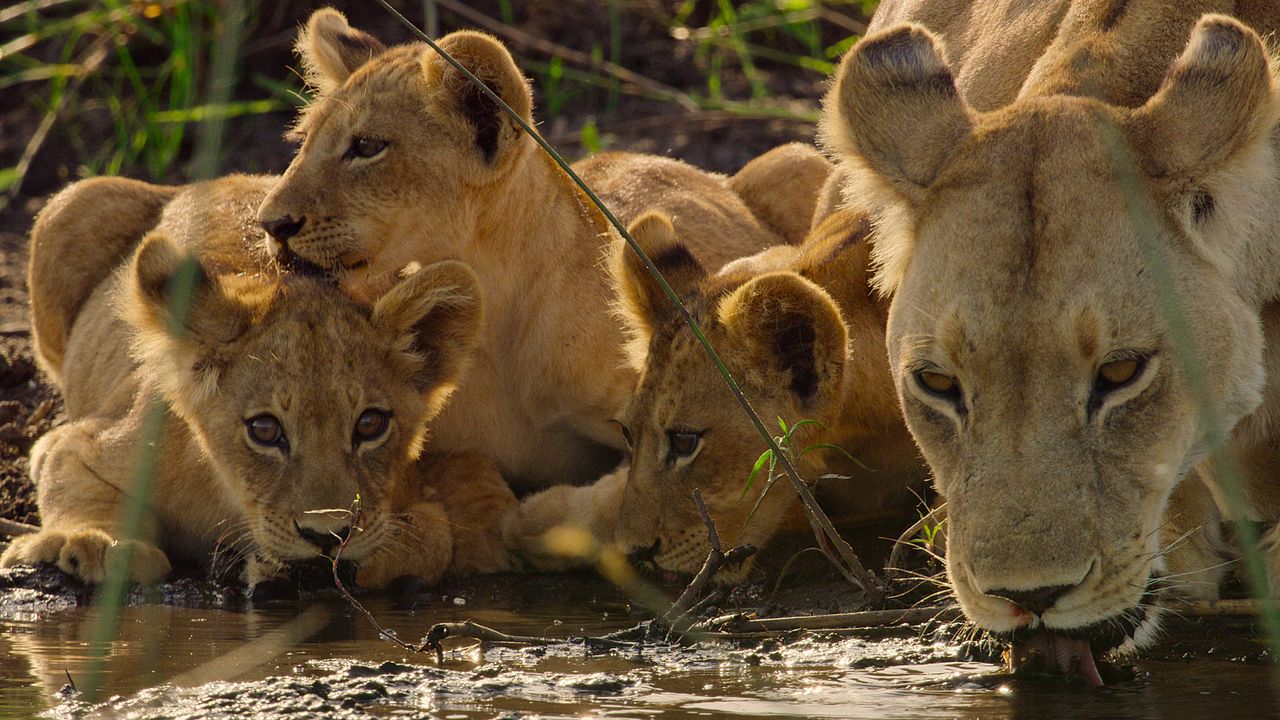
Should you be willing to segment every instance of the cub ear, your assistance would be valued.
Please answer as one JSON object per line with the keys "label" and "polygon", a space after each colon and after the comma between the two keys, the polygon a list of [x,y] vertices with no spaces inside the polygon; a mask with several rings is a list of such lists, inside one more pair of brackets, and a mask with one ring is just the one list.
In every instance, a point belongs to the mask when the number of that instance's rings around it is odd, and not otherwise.
{"label": "cub ear", "polygon": [[[471,128],[475,145],[488,166],[499,166],[519,149],[522,131],[493,100],[441,56],[431,53],[428,69],[429,77],[439,84],[449,105]],[[526,122],[532,123],[532,96],[527,80],[519,70],[507,49],[495,38],[473,31],[457,31],[441,39],[438,44],[464,67],[482,81]]]}
{"label": "cub ear", "polygon": [[134,260],[130,285],[131,301],[126,304],[128,319],[137,331],[134,352],[140,361],[155,367],[167,397],[178,406],[180,412],[209,397],[216,391],[219,374],[232,343],[247,330],[252,319],[252,309],[228,291],[218,279],[212,278],[194,257],[184,252],[162,232],[152,232],[143,239]]}
{"label": "cub ear", "polygon": [[1182,55],[1174,63],[1159,91],[1144,105],[1131,113],[1124,124],[1125,135],[1137,150],[1145,172],[1153,178],[1182,182],[1210,177],[1248,151],[1265,149],[1278,118],[1275,85],[1266,51],[1257,34],[1230,17],[1209,14],[1198,22]]}
{"label": "cub ear", "polygon": [[733,339],[733,347],[743,354],[737,359],[748,381],[760,388],[786,387],[801,409],[824,411],[840,400],[848,342],[847,330],[835,303],[826,292],[813,283],[791,272],[776,272],[753,279],[722,300],[717,308],[717,316]]}
{"label": "cub ear", "polygon": [[330,6],[313,12],[295,42],[295,52],[301,57],[307,82],[325,95],[343,84],[351,74],[371,59],[385,51],[386,46],[371,35],[351,27],[343,14]]}
{"label": "cub ear", "polygon": [[184,342],[208,348],[216,348],[239,337],[244,331],[249,321],[248,312],[242,304],[225,292],[220,283],[211,277],[194,257],[185,253],[164,233],[154,232],[146,237],[138,251],[134,265],[133,291],[137,312],[134,317],[143,330],[167,335],[177,342]]}
{"label": "cub ear", "polygon": [[[612,272],[622,314],[630,327],[633,337],[632,360],[642,364],[649,340],[656,328],[679,312],[637,254],[622,240],[613,247]],[[699,284],[708,274],[684,244],[680,242],[670,219],[659,212],[647,212],[628,227],[628,231],[679,297],[686,298],[696,291]]]}
{"label": "cub ear", "polygon": [[835,83],[825,98],[820,131],[824,143],[856,167],[865,168],[908,201],[917,202],[925,188],[932,184],[955,150],[972,131],[971,111],[959,95],[939,41],[928,31],[917,25],[900,25],[866,37],[847,54],[837,71]]}
{"label": "cub ear", "polygon": [[430,416],[435,414],[461,379],[469,363],[483,325],[483,301],[480,283],[471,267],[464,263],[450,260],[438,262],[410,272],[375,303],[372,315],[372,323],[395,338],[395,348],[407,372],[412,374],[414,385],[426,396]]}

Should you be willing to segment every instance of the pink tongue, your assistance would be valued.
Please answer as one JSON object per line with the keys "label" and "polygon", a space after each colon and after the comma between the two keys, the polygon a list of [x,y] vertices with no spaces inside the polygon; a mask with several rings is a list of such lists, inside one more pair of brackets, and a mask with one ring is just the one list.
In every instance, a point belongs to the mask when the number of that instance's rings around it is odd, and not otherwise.
{"label": "pink tongue", "polygon": [[1073,639],[1047,632],[1038,634],[1026,641],[1014,644],[1011,654],[1011,663],[1014,670],[1026,668],[1052,671],[1056,670],[1066,675],[1075,675],[1095,686],[1104,685],[1087,640]]}

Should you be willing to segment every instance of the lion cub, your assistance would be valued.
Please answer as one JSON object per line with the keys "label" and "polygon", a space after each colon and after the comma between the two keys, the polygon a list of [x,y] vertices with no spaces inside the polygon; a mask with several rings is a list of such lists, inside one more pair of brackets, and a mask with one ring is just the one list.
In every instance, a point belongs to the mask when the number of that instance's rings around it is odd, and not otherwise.
{"label": "lion cub", "polygon": [[[865,215],[840,209],[820,222],[801,246],[778,246],[731,263],[712,275],[694,258],[665,217],[649,213],[629,228],[692,312],[763,419],[772,424],[779,418],[797,426],[792,438],[803,476],[818,482],[814,492],[827,512],[848,522],[865,521],[888,509],[910,507],[925,470],[899,412],[884,351],[886,303],[875,297],[867,280],[870,226]],[[748,475],[765,447],[676,310],[634,254],[619,247],[612,265],[622,313],[633,335],[629,356],[641,379],[620,419],[630,448],[629,466],[587,487],[556,487],[526,499],[503,525],[509,545],[540,566],[557,567],[564,561],[545,555],[542,535],[552,526],[566,524],[588,528],[601,540],[614,542],[645,567],[676,575],[697,573],[707,555],[706,532],[691,495],[698,488],[726,546],[749,543],[764,548],[778,533],[803,527],[802,506],[786,479],[768,492],[764,477],[747,486]],[[857,460],[830,448],[834,444]]]}
{"label": "lion cub", "polygon": [[[483,321],[479,283],[468,266],[451,260],[406,272],[369,308],[350,299],[325,280],[274,271],[234,269],[235,246],[203,246],[192,256],[170,237],[209,235],[166,219],[115,272],[107,272],[74,318],[60,375],[71,421],[42,438],[32,451],[31,466],[44,526],[40,533],[16,539],[0,559],[0,566],[47,562],[88,583],[101,583],[114,555],[133,545],[132,581],[147,582],[165,577],[177,560],[205,562],[220,549],[246,557],[250,584],[284,572],[291,563],[331,554],[350,533],[341,557],[357,564],[357,583],[376,588],[406,573],[436,581],[454,558],[454,537],[440,499],[424,488],[414,467],[429,423],[460,378]],[[138,539],[123,540],[118,523],[133,486],[149,415],[156,400],[168,409],[155,454],[155,475]],[[56,250],[59,239],[40,232],[57,224],[46,216],[33,234],[34,254]],[[178,321],[173,289],[185,280],[193,287],[185,322]],[[356,531],[345,511],[359,495],[364,513]],[[215,182],[184,193],[217,196]]]}

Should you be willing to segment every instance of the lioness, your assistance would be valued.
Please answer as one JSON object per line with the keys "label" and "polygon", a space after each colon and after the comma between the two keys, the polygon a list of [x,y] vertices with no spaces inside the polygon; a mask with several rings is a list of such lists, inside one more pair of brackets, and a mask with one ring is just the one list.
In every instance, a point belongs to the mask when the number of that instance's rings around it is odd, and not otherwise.
{"label": "lioness", "polygon": [[[556,483],[592,481],[616,465],[626,445],[611,422],[635,386],[635,371],[624,361],[624,333],[610,312],[611,286],[602,265],[614,234],[595,207],[513,121],[433,50],[420,42],[390,48],[349,25],[341,14],[328,8],[312,14],[297,46],[318,97],[302,113],[295,131],[302,145],[285,175],[262,205],[258,216],[270,234],[270,250],[287,262],[305,262],[336,270],[345,288],[359,296],[370,280],[407,262],[456,257],[473,265],[482,284],[489,316],[469,377],[432,429],[439,445],[454,451],[477,451],[491,456],[516,488],[533,489]],[[709,268],[803,234],[793,218],[810,216],[816,195],[831,166],[813,150],[791,146],[755,161],[734,178],[713,175],[673,160],[614,152],[584,161],[577,168],[626,223],[652,207],[670,214],[687,247]],[[463,30],[444,37],[439,44],[483,80],[527,121],[532,122],[529,85],[504,47],[489,36]],[[774,228],[755,215],[743,198],[750,199]]]}
{"label": "lioness", "polygon": [[[473,271],[452,260],[409,271],[366,309],[327,282],[276,271],[259,248],[253,224],[232,222],[243,210],[226,201],[262,185],[261,178],[235,177],[185,188],[168,202],[156,228],[116,269],[108,262],[74,276],[61,263],[76,258],[89,236],[79,232],[96,199],[116,199],[136,188],[128,181],[107,178],[74,185],[53,201],[33,230],[32,285],[43,293],[34,321],[51,311],[71,319],[59,378],[70,421],[37,441],[30,459],[43,525],[41,532],[16,539],[0,559],[0,566],[48,561],[87,583],[101,583],[113,556],[132,545],[132,580],[148,583],[168,575],[173,560],[207,562],[218,548],[247,559],[247,580],[252,584],[281,573],[293,562],[328,555],[351,533],[341,556],[358,564],[357,582],[376,588],[404,574],[437,580],[454,558],[454,537],[440,499],[420,479],[414,466],[430,421],[459,380],[482,324],[482,298]],[[150,407],[158,399],[168,410],[155,456],[155,477],[138,540],[122,540],[118,523],[134,484]],[[191,251],[197,261],[186,322],[176,325],[171,293]],[[344,512],[358,495],[365,509],[357,532],[351,534],[352,518]],[[470,467],[466,480],[483,499],[483,474]]]}
{"label": "lioness", "polygon": [[[817,484],[816,493],[825,510],[838,517],[867,517],[887,508],[909,506],[923,474],[919,455],[903,423],[884,354],[884,324],[888,304],[875,298],[868,281],[869,225],[864,214],[840,210],[821,223],[801,247],[779,246],[727,265],[717,274],[709,274],[684,246],[665,216],[646,215],[629,229],[684,300],[760,415],[769,422],[811,420],[792,434],[802,476],[810,480],[835,475]],[[583,526],[604,542],[614,542],[637,563],[669,575],[693,575],[707,557],[706,533],[690,494],[699,488],[726,547],[745,543],[764,548],[779,530],[803,527],[802,507],[787,479],[768,491],[763,476],[747,488],[747,475],[765,446],[681,317],[634,254],[619,246],[613,260],[614,279],[633,338],[629,358],[641,374],[634,396],[619,418],[631,450],[628,467],[586,488],[556,487],[525,499],[503,527],[509,544],[538,565],[552,568],[567,560],[548,555],[542,546],[544,532],[557,525]],[[746,565],[725,571],[723,579],[732,580],[748,570]],[[834,444],[857,460],[829,448]],[[799,454],[812,444],[824,447]]]}
{"label": "lioness", "polygon": [[[1007,107],[981,112],[966,101],[940,40],[919,25],[898,25],[866,37],[843,61],[827,101],[823,130],[826,142],[843,156],[850,198],[863,198],[876,209],[876,284],[892,297],[888,335],[890,365],[910,430],[925,455],[949,510],[947,573],[966,614],[982,627],[1024,638],[1043,628],[1032,644],[1092,681],[1100,682],[1091,652],[1151,642],[1156,619],[1152,601],[1166,585],[1192,595],[1213,596],[1222,573],[1214,496],[1223,499],[1218,468],[1204,459],[1222,439],[1244,479],[1252,517],[1276,519],[1280,392],[1267,371],[1280,365],[1279,263],[1273,255],[1280,218],[1280,179],[1274,142],[1280,108],[1267,52],[1255,32],[1233,18],[1198,13],[1214,3],[1131,2],[1073,3],[1051,45],[1032,69],[1011,62],[1007,72],[1024,78],[1020,96]],[[1239,3],[1242,18],[1269,32],[1280,23],[1274,4]],[[1271,549],[1272,577],[1280,577],[1280,555]]]}

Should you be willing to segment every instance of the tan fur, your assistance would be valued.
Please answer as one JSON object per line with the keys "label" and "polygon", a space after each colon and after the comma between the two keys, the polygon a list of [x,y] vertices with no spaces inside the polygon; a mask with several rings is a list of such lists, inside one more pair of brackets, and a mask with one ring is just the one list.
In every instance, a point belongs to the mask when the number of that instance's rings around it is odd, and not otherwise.
{"label": "tan fur", "polygon": [[[105,209],[82,203],[117,196],[171,197],[156,227],[122,263],[102,253],[96,273],[82,263],[76,271],[93,292],[77,313],[69,310],[82,286],[72,285],[34,309],[37,326],[54,307],[70,325],[61,379],[70,421],[41,438],[31,453],[31,466],[43,522],[40,533],[16,539],[0,559],[0,566],[49,561],[88,583],[102,582],[111,557],[131,542],[136,550],[131,579],[150,582],[167,575],[172,561],[208,563],[216,552],[247,560],[250,583],[283,571],[288,564],[321,555],[322,549],[302,536],[303,529],[325,536],[351,524],[341,512],[359,495],[365,515],[342,556],[358,564],[357,581],[376,588],[405,573],[437,580],[454,559],[462,570],[507,563],[490,552],[495,543],[474,533],[458,544],[445,508],[455,502],[472,512],[500,512],[514,500],[500,479],[484,483],[483,462],[474,459],[464,473],[471,497],[453,487],[459,480],[439,476],[464,470],[428,463],[425,485],[415,464],[430,420],[459,381],[483,323],[480,289],[471,269],[453,260],[407,271],[369,308],[356,304],[326,281],[278,273],[263,253],[251,218],[270,178],[233,177],[174,191],[123,181],[93,181],[91,191],[74,185],[59,196],[33,231],[32,279],[48,289],[53,258],[76,258],[87,238],[63,214],[86,216]],[[144,521],[136,539],[123,538],[119,523],[126,494],[136,491],[134,470],[152,406],[167,410]],[[265,446],[250,439],[246,422],[264,413],[279,419],[288,445]],[[358,416],[372,407],[390,414],[386,432],[363,443],[353,435]],[[187,267],[194,286],[185,323],[172,314],[171,296]]]}
{"label": "tan fur", "polygon": [[[778,247],[728,265],[719,275],[708,275],[683,245],[669,222],[659,214],[644,216],[630,229],[688,305],[763,419],[775,430],[778,417],[792,424],[805,418],[823,424],[799,429],[792,440],[797,451],[817,443],[832,443],[853,454],[861,465],[832,450],[805,453],[799,468],[809,481],[828,474],[848,476],[819,482],[815,494],[830,514],[845,520],[864,520],[887,509],[909,506],[924,476],[918,454],[901,419],[884,353],[885,304],[873,297],[867,274],[869,225],[864,215],[840,210],[818,226],[801,247]],[[765,548],[776,533],[804,526],[800,502],[785,478],[769,491],[763,474],[745,494],[746,478],[765,446],[685,325],[631,253],[618,252],[613,265],[623,312],[636,337],[631,361],[642,371],[636,392],[620,419],[630,436],[630,467],[587,488],[555,488],[525,500],[503,529],[512,544],[540,567],[560,567],[566,560],[549,556],[541,545],[545,531],[557,525],[578,525],[662,571],[693,575],[706,556],[705,531],[690,494],[699,488],[726,546],[748,543]],[[702,434],[701,446],[688,458],[674,453],[669,432],[696,431]],[[739,577],[745,566],[724,576]]]}
{"label": "tan fur", "polygon": [[[603,218],[529,137],[432,50],[418,43],[394,47],[353,68],[326,37],[368,37],[350,27],[335,10],[313,14],[300,49],[320,93],[297,124],[302,149],[260,210],[261,220],[304,220],[298,234],[270,246],[339,272],[343,286],[359,296],[367,293],[373,281],[403,264],[452,257],[471,263],[480,278],[490,318],[468,379],[432,428],[440,447],[461,453],[476,452],[490,456],[516,488],[538,488],[555,483],[592,481],[619,461],[623,444],[611,423],[635,385],[635,371],[624,362],[622,330],[610,312],[611,287],[602,263],[614,236]],[[671,214],[690,245],[709,267],[783,241],[731,188],[733,181],[669,159],[610,153],[578,164],[578,170],[625,222],[652,206]],[[525,119],[532,122],[529,85],[499,41],[477,32],[454,32],[440,44],[488,84]],[[345,157],[356,135],[387,140],[386,149],[372,159]],[[787,182],[799,188],[820,184],[787,169]],[[778,154],[776,163],[786,167],[802,154],[791,148]],[[830,167],[807,156],[805,167],[824,178]],[[765,159],[751,169],[758,178],[772,161]],[[372,38],[347,45],[374,47]]]}
{"label": "tan fur", "polygon": [[[1214,597],[1221,570],[1220,507],[1225,507],[1220,474],[1204,457],[1220,438],[1245,480],[1251,516],[1270,521],[1280,515],[1278,392],[1277,388],[1280,270],[1272,249],[1280,226],[1276,82],[1259,35],[1232,18],[1199,14],[1226,4],[1262,33],[1280,27],[1274,4],[1130,0],[1012,3],[886,2],[877,28],[845,57],[826,103],[823,138],[842,157],[847,200],[861,199],[876,212],[877,285],[892,298],[888,330],[889,362],[909,426],[949,504],[948,570],[956,595],[970,618],[990,630],[1009,631],[1031,622],[1018,593],[1061,586],[1037,621],[1050,628],[1106,633],[1121,627],[1138,646],[1152,638],[1144,591],[1164,587],[1151,576],[1173,572],[1172,590],[1191,596]],[[1097,386],[1102,364],[1136,356],[1146,361],[1129,385]],[[918,372],[950,375],[961,389],[949,397],[929,392]],[[1019,35],[1000,23],[1009,11],[1040,29]],[[1005,42],[1002,68],[987,48]],[[922,21],[944,38],[919,25],[885,26],[902,19]],[[1169,302],[1178,307],[1177,324],[1168,319]]]}

